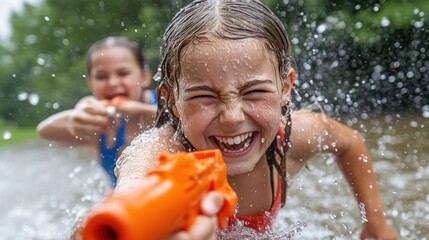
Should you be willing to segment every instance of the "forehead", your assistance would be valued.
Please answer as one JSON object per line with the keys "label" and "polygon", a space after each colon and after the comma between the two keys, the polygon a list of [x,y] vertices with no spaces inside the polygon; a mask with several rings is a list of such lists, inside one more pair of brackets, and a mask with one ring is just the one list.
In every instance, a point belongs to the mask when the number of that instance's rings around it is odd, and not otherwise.
{"label": "forehead", "polygon": [[254,56],[261,55],[267,56],[268,55],[273,55],[272,51],[269,51],[265,44],[263,40],[258,39],[254,38],[234,39],[220,39],[216,38],[212,39],[205,39],[201,41],[196,40],[190,43],[182,50],[181,55],[181,59],[185,61],[190,58],[195,59],[204,58],[202,59],[207,59],[207,56],[211,53],[218,53],[211,56],[225,56],[225,54],[231,55],[235,55],[236,57],[254,55]]}
{"label": "forehead", "polygon": [[107,46],[109,47],[104,47],[96,50],[92,53],[90,58],[92,63],[96,63],[100,61],[119,62],[123,62],[136,61],[134,56],[131,50],[126,47],[120,46]]}
{"label": "forehead", "polygon": [[249,68],[257,68],[262,66],[260,65],[278,66],[278,62],[274,53],[270,50],[269,50],[264,41],[254,38],[246,38],[244,39],[232,40],[218,39],[208,40],[201,42],[193,42],[184,48],[181,54],[180,64],[182,68],[182,74],[184,70],[197,69],[203,67],[207,69],[217,69],[223,71],[228,71],[235,72],[237,65],[245,65]]}

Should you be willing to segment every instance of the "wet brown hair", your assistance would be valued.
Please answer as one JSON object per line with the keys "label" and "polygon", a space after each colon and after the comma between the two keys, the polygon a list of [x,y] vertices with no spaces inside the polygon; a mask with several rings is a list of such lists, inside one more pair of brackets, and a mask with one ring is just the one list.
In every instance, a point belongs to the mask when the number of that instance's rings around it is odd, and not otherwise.
{"label": "wet brown hair", "polygon": [[123,47],[127,48],[131,51],[142,70],[146,67],[146,64],[142,50],[140,46],[137,42],[125,37],[110,36],[100,40],[93,44],[88,51],[87,56],[87,75],[89,76],[91,72],[92,68],[92,63],[91,58],[94,52],[107,47]]}
{"label": "wet brown hair", "polygon": [[266,47],[274,53],[279,63],[279,72],[282,80],[286,76],[291,66],[291,55],[290,44],[283,25],[273,12],[265,5],[261,2],[256,0],[198,0],[192,2],[180,10],[171,21],[166,30],[162,40],[160,56],[161,61],[159,71],[155,77],[158,82],[158,111],[157,126],[161,126],[165,123],[170,122],[177,123],[178,119],[171,113],[171,104],[172,90],[177,88],[181,70],[180,60],[186,47],[191,43],[198,41],[203,41],[212,38],[231,40],[249,38],[256,38],[262,40],[266,45]]}

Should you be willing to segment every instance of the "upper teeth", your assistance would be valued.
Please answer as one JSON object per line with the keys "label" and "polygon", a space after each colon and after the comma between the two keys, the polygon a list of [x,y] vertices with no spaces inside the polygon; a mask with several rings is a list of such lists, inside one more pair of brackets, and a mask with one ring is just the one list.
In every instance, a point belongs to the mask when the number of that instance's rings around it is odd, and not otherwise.
{"label": "upper teeth", "polygon": [[247,138],[252,136],[252,133],[247,133],[245,134],[233,137],[216,137],[217,140],[225,144],[231,145],[235,144],[239,144],[245,141]]}

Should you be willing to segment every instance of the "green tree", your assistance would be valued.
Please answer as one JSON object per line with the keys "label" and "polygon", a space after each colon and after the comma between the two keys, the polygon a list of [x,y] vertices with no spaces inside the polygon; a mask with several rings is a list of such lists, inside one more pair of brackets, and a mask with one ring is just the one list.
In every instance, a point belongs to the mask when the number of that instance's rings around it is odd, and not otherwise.
{"label": "green tree", "polygon": [[[2,86],[2,101],[7,102],[1,110],[3,118],[22,124],[34,124],[54,112],[72,107],[78,99],[85,95],[90,94],[86,87],[85,76],[86,52],[92,43],[107,36],[116,35],[129,36],[150,46],[148,39],[154,39],[159,41],[159,36],[163,33],[159,30],[165,27],[167,14],[155,14],[150,16],[162,16],[163,21],[157,22],[157,18],[150,19],[141,17],[145,14],[155,11],[159,12],[158,1],[152,3],[134,0],[125,2],[111,1],[64,1],[46,0],[35,6],[26,4],[22,13],[15,13],[12,17],[13,32],[8,45],[1,50],[6,51],[4,59],[10,61],[10,68],[4,73],[0,73],[7,79]],[[155,51],[153,47],[146,50],[150,62],[157,62]],[[146,31],[148,27],[153,33]],[[34,98],[28,100],[30,95]]]}
{"label": "green tree", "polygon": [[[283,21],[291,39],[298,74],[297,87],[303,90],[301,94],[295,96],[294,102],[299,107],[318,102],[331,114],[343,114],[380,113],[388,111],[413,111],[429,104],[428,27],[429,6],[426,1],[408,0],[369,0],[365,1],[309,0],[264,0]],[[10,39],[0,44],[0,79],[0,101],[0,117],[17,124],[33,126],[42,119],[55,112],[73,107],[77,100],[89,93],[85,80],[86,51],[92,43],[107,36],[118,35],[131,37],[141,43],[152,70],[156,71],[159,60],[159,45],[164,29],[177,10],[190,1],[150,0],[132,0],[121,2],[111,0],[93,1],[76,0],[72,1],[43,0],[36,6],[26,4],[22,12],[13,14],[12,19],[13,30]]]}

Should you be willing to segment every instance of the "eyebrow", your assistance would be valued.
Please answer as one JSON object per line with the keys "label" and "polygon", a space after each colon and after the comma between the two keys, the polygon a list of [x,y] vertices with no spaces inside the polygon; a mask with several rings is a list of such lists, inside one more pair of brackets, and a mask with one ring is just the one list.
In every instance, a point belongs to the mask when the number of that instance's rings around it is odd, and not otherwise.
{"label": "eyebrow", "polygon": [[273,81],[266,79],[262,80],[253,80],[246,82],[242,88],[243,89],[249,88],[253,86],[265,84],[273,85],[274,83]]}
{"label": "eyebrow", "polygon": [[200,86],[195,86],[185,89],[185,93],[186,91],[187,93],[189,92],[202,91],[200,90],[206,91],[210,91],[215,92],[215,90],[211,87],[204,85]]}
{"label": "eyebrow", "polygon": [[[267,79],[265,80],[252,80],[245,83],[241,88],[242,89],[246,89],[255,86],[265,84],[273,85],[275,83],[272,81]],[[203,86],[195,86],[185,89],[185,92],[190,93],[188,92],[202,91],[206,91],[217,92],[213,88],[206,85],[201,85]]]}

